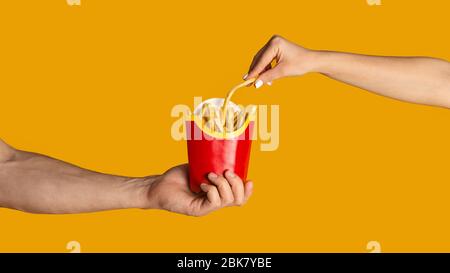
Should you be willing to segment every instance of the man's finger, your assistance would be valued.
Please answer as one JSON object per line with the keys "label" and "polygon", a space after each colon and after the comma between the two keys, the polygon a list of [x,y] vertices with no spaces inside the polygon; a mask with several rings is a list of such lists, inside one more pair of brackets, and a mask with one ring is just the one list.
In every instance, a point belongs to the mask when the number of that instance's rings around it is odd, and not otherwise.
{"label": "man's finger", "polygon": [[208,175],[208,179],[210,180],[212,184],[216,185],[217,188],[222,202],[222,205],[230,205],[234,202],[234,198],[230,185],[226,179],[222,176],[218,176],[217,174],[213,173],[209,173]]}
{"label": "man's finger", "polygon": [[252,181],[248,181],[245,183],[244,190],[244,204],[247,203],[253,192],[253,183]]}
{"label": "man's finger", "polygon": [[225,171],[225,176],[231,186],[234,198],[234,205],[238,205],[239,206],[243,204],[244,202],[244,185],[242,181],[239,176],[236,175],[233,171],[229,170]]}
{"label": "man's finger", "polygon": [[220,207],[221,206],[221,202],[219,193],[217,187],[213,185],[209,185],[205,183],[201,183],[200,187],[207,195],[208,202],[209,208],[207,209],[216,209]]}

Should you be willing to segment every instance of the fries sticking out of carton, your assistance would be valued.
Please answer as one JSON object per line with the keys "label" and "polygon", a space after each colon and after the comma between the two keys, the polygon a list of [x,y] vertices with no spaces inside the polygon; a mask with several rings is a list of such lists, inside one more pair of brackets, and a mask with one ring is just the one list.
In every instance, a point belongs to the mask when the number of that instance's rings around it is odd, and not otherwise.
{"label": "fries sticking out of carton", "polygon": [[208,172],[213,172],[218,174],[222,174],[227,170],[231,170],[236,174],[244,181],[246,180],[250,157],[251,144],[256,111],[256,106],[252,105],[245,106],[239,106],[231,101],[231,97],[237,89],[253,83],[254,79],[244,82],[231,89],[226,98],[211,98],[196,106],[192,118],[186,122],[186,133],[188,138],[187,142],[189,165],[189,180],[190,189],[194,192],[201,192],[200,184],[210,182],[206,179]]}
{"label": "fries sticking out of carton", "polygon": [[229,107],[223,111],[222,108],[210,103],[205,102],[202,106],[201,111],[202,129],[206,129],[212,132],[221,133],[231,133],[241,128],[250,117],[252,115],[256,112],[256,106],[252,105],[245,107],[239,106]]}

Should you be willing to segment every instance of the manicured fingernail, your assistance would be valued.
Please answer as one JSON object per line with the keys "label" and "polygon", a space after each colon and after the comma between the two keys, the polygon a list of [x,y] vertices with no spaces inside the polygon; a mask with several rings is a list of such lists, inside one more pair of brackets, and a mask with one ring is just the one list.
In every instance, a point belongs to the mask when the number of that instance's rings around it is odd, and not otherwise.
{"label": "manicured fingernail", "polygon": [[272,86],[272,82],[267,82],[268,87],[269,86]]}
{"label": "manicured fingernail", "polygon": [[229,171],[228,169],[227,174],[230,178],[235,178],[235,176],[236,176],[234,172],[230,170]]}
{"label": "manicured fingernail", "polygon": [[258,88],[259,88],[263,85],[263,81],[261,80],[257,80],[255,83],[255,87]]}
{"label": "manicured fingernail", "polygon": [[207,187],[207,184],[203,183],[201,185],[200,183],[200,188],[204,191],[206,191]]}
{"label": "manicured fingernail", "polygon": [[210,179],[214,179],[218,177],[217,174],[216,174],[212,172],[208,174],[208,176]]}
{"label": "manicured fingernail", "polygon": [[246,80],[248,76],[248,74],[246,74],[243,76],[243,80]]}

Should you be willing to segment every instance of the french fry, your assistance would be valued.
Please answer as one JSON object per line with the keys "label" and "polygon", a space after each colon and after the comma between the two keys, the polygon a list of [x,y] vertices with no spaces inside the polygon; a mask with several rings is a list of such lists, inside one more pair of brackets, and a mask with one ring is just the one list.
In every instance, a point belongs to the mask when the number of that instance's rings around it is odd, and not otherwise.
{"label": "french fry", "polygon": [[209,122],[209,118],[210,114],[209,113],[210,104],[208,103],[206,103],[202,105],[201,117],[202,119],[202,128],[207,128],[208,122]]}
{"label": "french fry", "polygon": [[224,128],[226,132],[232,132],[235,130],[234,125],[234,120],[235,112],[232,108],[228,108],[226,111],[226,114]]}
{"label": "french fry", "polygon": [[[240,88],[247,86],[255,82],[256,78],[251,78],[253,79],[249,79],[238,85],[234,87],[228,92],[226,97],[225,98],[222,108],[222,113],[226,113],[225,112],[228,107],[228,104],[231,99],[231,98],[236,91]],[[226,117],[223,117],[223,121],[224,119]]]}
{"label": "french fry", "polygon": [[213,105],[209,105],[208,112],[209,112],[209,116],[208,127],[211,131],[215,132],[216,131],[215,124],[216,112],[216,107]]}
{"label": "french fry", "polygon": [[223,126],[221,122],[222,118],[221,117],[221,113],[220,109],[216,108],[214,110],[214,115],[213,120],[215,131],[221,133],[223,132]]}
{"label": "french fry", "polygon": [[252,105],[249,105],[246,107],[240,105],[238,110],[232,107],[228,107],[227,110],[209,103],[205,103],[202,107],[202,112],[201,110],[202,118],[202,128],[206,128],[214,133],[231,133],[237,130],[243,126],[249,118],[256,110],[256,106]]}
{"label": "french fry", "polygon": [[243,111],[241,111],[238,116],[237,119],[236,125],[235,126],[236,130],[240,128],[244,123],[245,119],[245,112]]}
{"label": "french fry", "polygon": [[237,124],[238,124],[238,120],[239,112],[235,112],[234,114],[233,121],[233,130],[237,130],[238,129]]}

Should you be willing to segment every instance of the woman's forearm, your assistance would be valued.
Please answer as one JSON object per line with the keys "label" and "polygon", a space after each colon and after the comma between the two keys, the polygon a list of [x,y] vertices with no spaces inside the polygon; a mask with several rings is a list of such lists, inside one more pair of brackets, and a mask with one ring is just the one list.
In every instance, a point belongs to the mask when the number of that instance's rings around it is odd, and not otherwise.
{"label": "woman's forearm", "polygon": [[[371,56],[340,52],[310,50],[287,40],[282,37],[275,35],[268,42],[254,57],[248,72],[243,78],[256,78],[255,87],[260,88],[265,83],[270,85],[272,81],[289,76],[298,76],[313,72],[318,72],[336,80],[371,91],[377,94],[409,102],[438,106],[450,108],[450,63],[444,60],[426,57],[397,57]],[[272,61],[276,60],[277,65],[271,66]]]}
{"label": "woman's forearm", "polygon": [[4,145],[0,150],[0,206],[35,213],[70,213],[89,212],[113,209],[132,208],[143,207],[146,197],[146,193],[151,182],[151,178],[132,178],[103,174],[83,169],[75,166],[43,155],[15,150]]}
{"label": "woman's forearm", "polygon": [[316,54],[316,63],[315,70],[334,79],[368,90],[381,95],[401,100],[415,103],[439,106],[450,108],[450,63],[443,60],[425,57],[394,57],[372,56],[362,55],[347,53],[324,51],[318,51],[312,54]]}

